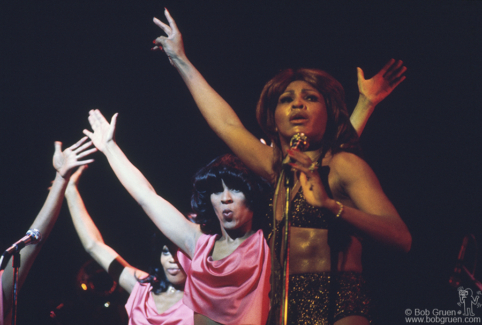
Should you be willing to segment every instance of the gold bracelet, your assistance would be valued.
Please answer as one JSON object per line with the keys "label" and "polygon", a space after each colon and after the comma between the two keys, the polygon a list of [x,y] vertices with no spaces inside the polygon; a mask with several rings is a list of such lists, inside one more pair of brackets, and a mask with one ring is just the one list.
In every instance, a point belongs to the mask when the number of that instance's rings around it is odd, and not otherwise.
{"label": "gold bracelet", "polygon": [[344,205],[340,202],[339,201],[335,201],[338,206],[339,206],[339,210],[335,217],[338,218],[340,217],[344,209]]}

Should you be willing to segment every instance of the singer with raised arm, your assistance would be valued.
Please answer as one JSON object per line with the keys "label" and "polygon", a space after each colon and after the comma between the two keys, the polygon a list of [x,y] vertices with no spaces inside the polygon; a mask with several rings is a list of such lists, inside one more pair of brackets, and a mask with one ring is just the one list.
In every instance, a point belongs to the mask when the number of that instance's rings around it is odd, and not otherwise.
{"label": "singer with raised arm", "polygon": [[196,216],[195,223],[188,220],[166,200],[159,196],[144,176],[127,158],[115,141],[114,136],[117,114],[113,116],[110,125],[98,109],[89,112],[89,121],[93,131],[84,130],[84,134],[90,137],[97,149],[106,156],[111,167],[122,184],[156,225],[182,252],[178,253],[178,259],[187,274],[183,302],[194,311],[194,325],[238,325],[242,324],[265,325],[268,317],[270,282],[270,255],[268,246],[264,237],[262,221],[267,207],[268,184],[250,170],[235,156],[227,155],[219,157],[200,170],[194,177],[191,205]]}
{"label": "singer with raised arm", "polygon": [[49,235],[57,219],[61,206],[64,197],[64,193],[72,171],[75,167],[91,163],[94,159],[80,160],[88,155],[96,151],[96,148],[87,149],[91,146],[92,142],[85,142],[89,138],[85,137],[62,152],[62,142],[55,142],[55,152],[53,158],[53,166],[56,171],[56,175],[46,200],[42,208],[30,227],[31,231],[28,232],[26,236],[6,250],[2,258],[2,266],[5,266],[4,271],[0,271],[0,283],[3,293],[0,297],[0,324],[10,324],[12,315],[13,271],[10,255],[21,249],[17,288],[21,287],[31,267],[43,244]]}
{"label": "singer with raised arm", "polygon": [[177,247],[171,243],[163,236],[158,236],[152,249],[153,255],[149,273],[139,270],[128,263],[115,251],[111,247],[106,245],[98,229],[89,214],[80,195],[77,186],[79,178],[85,167],[81,166],[72,176],[65,194],[74,226],[85,249],[112,277],[116,281],[130,294],[126,306],[126,310],[129,317],[129,325],[144,325],[148,324],[159,325],[165,324],[180,325],[193,325],[193,312],[182,301],[186,276],[176,257]]}
{"label": "singer with raised arm", "polygon": [[[273,143],[273,147],[264,145],[244,127],[234,111],[209,85],[186,57],[181,35],[173,19],[166,10],[167,25],[154,17],[154,22],[168,35],[156,38],[156,48],[162,49],[179,72],[190,91],[198,107],[212,129],[248,167],[277,186],[273,203],[274,215],[271,248],[273,259],[273,274],[270,324],[369,324],[369,303],[361,260],[363,240],[372,240],[405,252],[410,251],[411,235],[394,207],[383,191],[376,176],[359,154],[358,135],[351,123],[344,101],[344,91],[340,83],[324,71],[313,69],[286,69],[267,82],[261,94],[256,112],[259,124]],[[375,105],[389,94],[404,78],[405,69],[400,61],[391,60],[374,78],[366,80],[359,69],[360,105]],[[283,220],[287,201],[291,207],[287,214],[290,219],[289,256],[281,256],[285,224]],[[308,138],[304,151],[290,147],[291,137],[302,133]],[[358,108],[357,124],[360,133],[372,109]],[[286,197],[285,178],[292,178],[290,196]],[[280,265],[290,257],[285,279],[280,276],[283,271]],[[279,309],[285,302],[283,315]],[[288,299],[282,302],[283,292]]]}

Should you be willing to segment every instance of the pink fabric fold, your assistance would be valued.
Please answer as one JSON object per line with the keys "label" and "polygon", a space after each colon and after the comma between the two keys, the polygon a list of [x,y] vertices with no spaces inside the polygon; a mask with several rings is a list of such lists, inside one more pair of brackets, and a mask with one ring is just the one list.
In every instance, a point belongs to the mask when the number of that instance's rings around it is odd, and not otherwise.
{"label": "pink fabric fold", "polygon": [[154,300],[151,294],[151,285],[147,283],[144,284],[137,282],[133,289],[125,306],[127,312],[129,317],[129,325],[194,325],[194,320],[193,311],[188,307],[181,300],[174,305],[162,314],[158,314]]}
{"label": "pink fabric fold", "polygon": [[198,240],[192,261],[184,252],[178,251],[178,259],[187,275],[183,300],[186,305],[196,312],[204,315],[217,322],[228,325],[236,325],[247,324],[264,325],[267,320],[269,310],[270,272],[270,254],[268,246],[261,230],[259,230],[244,241],[233,253],[221,260],[214,261],[211,256],[217,236],[209,235],[202,235]]}

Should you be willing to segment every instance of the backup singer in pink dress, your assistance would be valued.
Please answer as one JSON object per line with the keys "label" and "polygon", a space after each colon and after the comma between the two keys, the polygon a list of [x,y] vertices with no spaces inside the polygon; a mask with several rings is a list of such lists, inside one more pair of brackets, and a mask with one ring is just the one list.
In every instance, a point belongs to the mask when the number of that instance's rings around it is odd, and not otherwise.
{"label": "backup singer in pink dress", "polygon": [[270,254],[259,223],[263,218],[267,184],[246,168],[237,157],[229,155],[216,159],[196,174],[191,204],[197,216],[193,224],[168,202],[158,195],[142,174],[126,157],[114,140],[114,136],[117,114],[113,116],[110,125],[98,110],[91,110],[89,117],[89,121],[94,132],[83,130],[100,152],[105,154],[112,168],[121,182],[161,231],[184,252],[179,257],[187,275],[183,302],[194,310],[194,324],[221,324],[232,325],[249,324],[262,325],[266,323],[269,307]]}
{"label": "backup singer in pink dress", "polygon": [[153,244],[152,250],[155,257],[149,274],[130,265],[115,251],[105,244],[99,231],[86,209],[77,187],[78,180],[84,168],[80,167],[72,176],[65,194],[73,222],[76,230],[86,251],[130,294],[126,307],[129,318],[129,325],[193,325],[193,311],[182,302],[183,293],[186,275],[178,263],[176,256],[177,247],[164,238],[157,236],[157,240]]}
{"label": "backup singer in pink dress", "polygon": [[145,283],[137,282],[132,290],[126,305],[126,309],[129,317],[129,325],[148,325],[152,324],[161,325],[188,325],[193,324],[193,311],[183,303],[182,299],[180,299],[169,307],[169,308],[161,313],[157,306],[156,302],[152,293],[153,289],[151,283]]}

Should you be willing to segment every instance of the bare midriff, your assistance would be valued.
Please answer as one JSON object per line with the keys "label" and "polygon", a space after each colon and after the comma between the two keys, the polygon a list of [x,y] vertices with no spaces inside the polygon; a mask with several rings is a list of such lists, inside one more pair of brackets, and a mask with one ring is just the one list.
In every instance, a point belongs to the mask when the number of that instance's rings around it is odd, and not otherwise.
{"label": "bare midriff", "polygon": [[[289,270],[290,274],[314,273],[329,272],[331,269],[330,248],[327,241],[328,235],[328,229],[323,229],[307,228],[291,227],[290,236],[290,249]],[[362,246],[358,238],[351,236],[351,242],[346,250],[339,253],[338,262],[338,271],[362,272],[361,259]]]}

